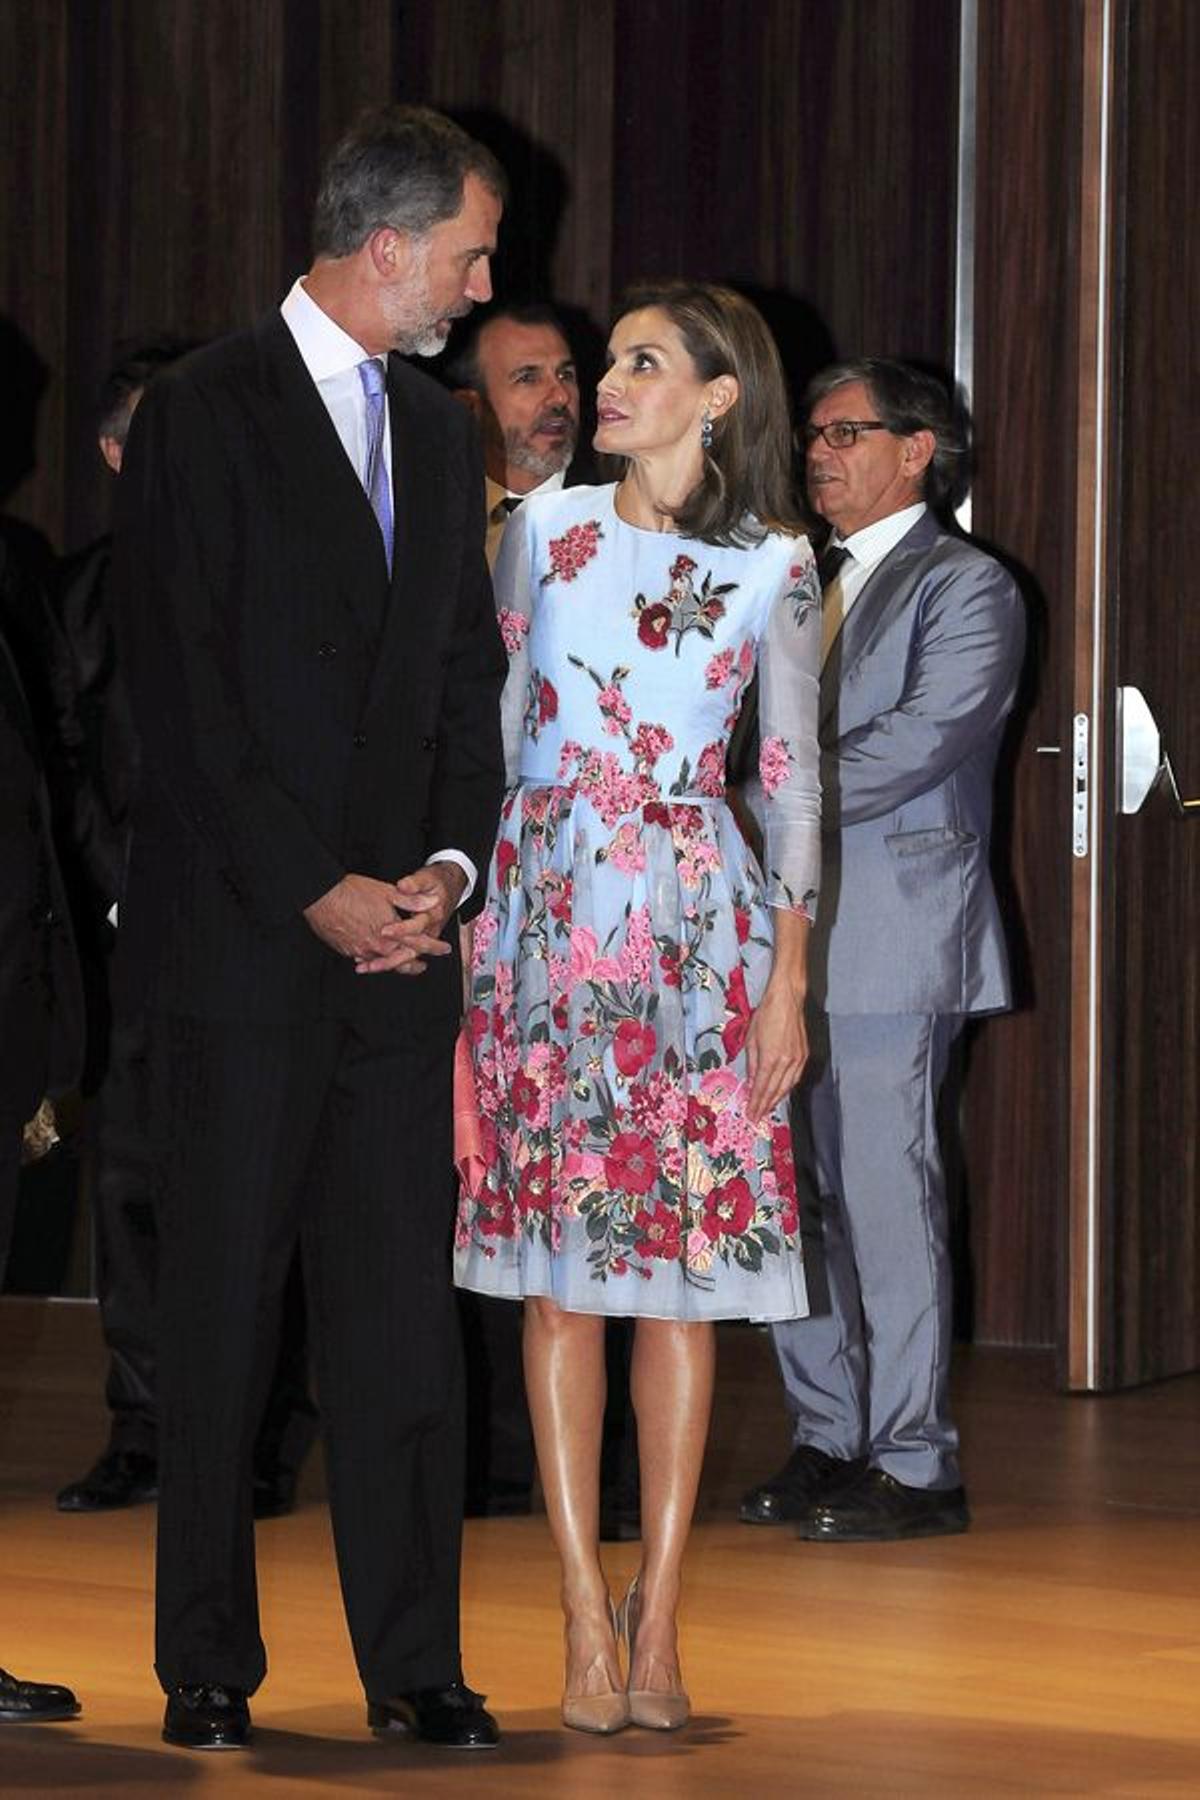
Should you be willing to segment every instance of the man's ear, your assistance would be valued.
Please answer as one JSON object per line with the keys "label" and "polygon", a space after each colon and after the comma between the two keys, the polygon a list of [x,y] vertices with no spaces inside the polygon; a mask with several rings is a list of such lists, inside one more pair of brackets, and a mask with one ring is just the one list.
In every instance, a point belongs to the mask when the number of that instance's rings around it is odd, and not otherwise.
{"label": "man's ear", "polygon": [[391,283],[405,276],[412,258],[412,239],[410,234],[398,230],[391,226],[382,226],[372,233],[364,245],[375,273],[381,280]]}
{"label": "man's ear", "polygon": [[936,450],[936,438],[933,432],[926,428],[905,436],[903,464],[906,475],[915,481],[921,477],[932,461]]}
{"label": "man's ear", "polygon": [[482,427],[484,416],[484,405],[483,398],[475,389],[466,387],[452,389],[452,396],[470,412],[478,424]]}

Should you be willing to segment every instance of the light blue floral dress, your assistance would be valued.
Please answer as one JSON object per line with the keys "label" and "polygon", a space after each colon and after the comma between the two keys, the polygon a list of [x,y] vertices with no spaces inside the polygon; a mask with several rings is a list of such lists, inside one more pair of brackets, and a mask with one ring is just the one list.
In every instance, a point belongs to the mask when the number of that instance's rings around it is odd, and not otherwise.
{"label": "light blue floral dress", "polygon": [[[483,1178],[461,1196],[454,1252],[458,1284],[490,1295],[547,1295],[568,1310],[689,1320],[792,1318],[806,1311],[787,1103],[759,1124],[747,1117],[744,1038],[771,971],[772,907],[814,909],[819,876],[818,691],[820,591],[808,540],[771,534],[741,550],[633,528],[616,515],[613,487],[577,487],[527,501],[508,524],[495,575],[497,608],[511,663],[504,704],[508,791],[475,944],[467,1028],[483,1136]],[[761,779],[765,800],[765,879],[723,799],[726,741],[756,666],[760,674]]]}

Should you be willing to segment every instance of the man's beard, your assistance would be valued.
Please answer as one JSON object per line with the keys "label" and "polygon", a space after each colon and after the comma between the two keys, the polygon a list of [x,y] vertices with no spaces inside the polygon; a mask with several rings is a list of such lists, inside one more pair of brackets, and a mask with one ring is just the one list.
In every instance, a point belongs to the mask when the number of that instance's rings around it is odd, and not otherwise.
{"label": "man's beard", "polygon": [[557,446],[543,452],[536,449],[531,441],[532,433],[526,434],[514,426],[504,433],[505,457],[508,464],[536,476],[543,481],[565,469],[574,453],[579,429],[568,413],[555,411],[540,417],[534,424],[534,433],[549,421],[563,420],[567,427],[566,434]]}
{"label": "man's beard", "polygon": [[470,310],[472,302],[464,299],[444,315],[432,314],[428,280],[429,244],[418,239],[410,283],[402,293],[385,295],[382,302],[392,350],[400,354],[434,357],[443,352],[449,332],[448,320],[464,316]]}

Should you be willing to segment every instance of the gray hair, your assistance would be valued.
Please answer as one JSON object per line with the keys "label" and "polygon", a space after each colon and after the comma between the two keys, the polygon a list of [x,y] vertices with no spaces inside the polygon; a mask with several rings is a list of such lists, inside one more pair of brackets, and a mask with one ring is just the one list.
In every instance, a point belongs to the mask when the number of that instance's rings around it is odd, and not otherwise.
{"label": "gray hair", "polygon": [[865,384],[881,422],[895,435],[907,435],[926,429],[935,439],[935,453],[924,474],[923,498],[934,507],[954,497],[968,470],[969,433],[965,409],[952,398],[945,384],[932,373],[901,361],[879,358],[866,358],[831,365],[818,373],[805,392],[804,411],[806,419],[820,401],[838,388],[853,383]]}
{"label": "gray hair", "polygon": [[314,212],[314,251],[317,256],[340,257],[355,254],[374,231],[386,226],[418,237],[460,211],[466,177],[473,174],[502,201],[507,196],[504,173],[493,154],[444,115],[424,107],[393,105],[365,113],[333,151],[324,170]]}

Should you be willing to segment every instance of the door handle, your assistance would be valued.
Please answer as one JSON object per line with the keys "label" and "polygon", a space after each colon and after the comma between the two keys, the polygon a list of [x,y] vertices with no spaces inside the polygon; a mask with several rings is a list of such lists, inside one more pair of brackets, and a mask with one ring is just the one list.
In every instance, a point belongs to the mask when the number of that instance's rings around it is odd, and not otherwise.
{"label": "door handle", "polygon": [[1117,738],[1120,813],[1137,814],[1154,788],[1162,786],[1169,795],[1176,811],[1183,817],[1200,817],[1200,798],[1184,799],[1154,716],[1143,694],[1135,685],[1117,688]]}

